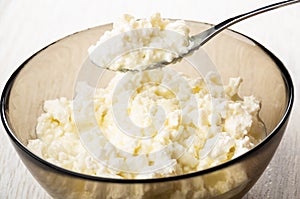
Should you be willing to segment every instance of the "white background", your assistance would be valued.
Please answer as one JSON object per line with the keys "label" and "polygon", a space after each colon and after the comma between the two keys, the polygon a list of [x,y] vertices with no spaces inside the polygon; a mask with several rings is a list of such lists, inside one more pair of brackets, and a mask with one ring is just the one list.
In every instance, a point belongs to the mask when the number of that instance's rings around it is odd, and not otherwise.
{"label": "white background", "polygon": [[[177,18],[196,20],[215,24],[227,18],[278,1],[270,0],[253,0],[249,1],[237,0],[212,0],[208,1],[184,0],[111,0],[107,1],[59,0],[0,0],[0,86],[2,90],[7,80],[15,69],[28,57],[48,44],[71,33],[102,24],[111,22],[118,16],[125,13],[132,14],[139,18],[146,17],[156,12],[161,12],[164,18]],[[294,5],[270,12],[245,21],[232,27],[234,29],[253,38],[265,46],[281,59],[291,73],[296,89],[296,98],[293,112],[286,132],[278,150],[269,166],[262,177],[245,198],[297,198],[300,194],[300,176],[298,172],[300,168],[300,125],[299,121],[300,113],[299,97],[300,79],[300,2],[299,5]],[[11,145],[2,125],[0,125],[0,198],[11,198],[15,199],[24,198],[41,199],[50,198],[47,194],[33,178],[22,163]]]}

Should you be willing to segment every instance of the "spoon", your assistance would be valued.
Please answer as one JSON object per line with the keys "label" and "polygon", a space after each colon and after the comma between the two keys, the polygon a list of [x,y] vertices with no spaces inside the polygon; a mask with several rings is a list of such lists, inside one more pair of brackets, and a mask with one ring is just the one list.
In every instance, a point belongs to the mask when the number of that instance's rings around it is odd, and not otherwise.
{"label": "spoon", "polygon": [[[234,17],[228,19],[202,32],[196,35],[190,37],[189,41],[190,39],[191,46],[188,47],[188,51],[185,53],[180,54],[176,57],[171,60],[172,61],[167,61],[155,62],[150,64],[143,67],[142,66],[143,70],[150,70],[158,68],[161,68],[167,65],[175,63],[179,61],[184,57],[192,53],[197,50],[203,45],[219,33],[230,26],[235,24],[246,19],[257,15],[263,13],[282,7],[296,3],[300,3],[300,0],[287,0],[285,1],[284,1],[268,5],[254,10],[243,14],[238,15]],[[108,67],[105,67],[105,69],[116,71],[125,72],[135,72],[142,71],[137,69],[121,68],[114,70]],[[91,61],[96,64],[98,66],[103,68],[102,64],[97,64],[97,61],[93,60]]]}

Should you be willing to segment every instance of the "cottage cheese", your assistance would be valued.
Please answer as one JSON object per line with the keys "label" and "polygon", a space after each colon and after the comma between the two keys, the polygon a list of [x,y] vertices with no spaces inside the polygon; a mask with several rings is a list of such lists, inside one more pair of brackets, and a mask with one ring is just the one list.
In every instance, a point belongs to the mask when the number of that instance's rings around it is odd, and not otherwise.
{"label": "cottage cheese", "polygon": [[[98,65],[111,70],[122,70],[130,69],[143,70],[149,64],[164,61],[171,61],[179,55],[188,51],[189,41],[189,28],[183,20],[179,20],[172,22],[166,19],[162,19],[159,12],[148,19],[141,19],[139,20],[130,15],[124,15],[117,20],[113,25],[113,30],[105,32],[105,33],[94,46],[90,46],[89,50],[90,59]],[[120,57],[112,63],[111,65],[111,60],[116,57]]]}
{"label": "cottage cheese", "polygon": [[[139,89],[131,99],[128,107],[129,117],[139,125],[144,126],[151,124],[151,119],[148,115],[153,104],[161,105],[166,111],[166,121],[161,130],[157,129],[152,130],[158,134],[144,143],[140,140],[135,141],[129,136],[123,133],[114,121],[112,107],[113,93],[118,81],[125,74],[118,74],[111,82],[107,88],[96,90],[95,96],[90,92],[86,92],[84,98],[93,100],[97,122],[103,133],[113,144],[128,152],[135,154],[139,152],[149,154],[167,145],[171,142],[178,142],[178,147],[183,147],[179,140],[186,136],[191,136],[188,132],[196,132],[196,136],[192,144],[179,159],[173,159],[176,149],[170,150],[162,156],[152,157],[140,161],[140,165],[130,165],[130,157],[122,156],[111,151],[108,158],[112,161],[119,160],[118,164],[126,164],[137,171],[141,168],[154,166],[158,163],[163,162],[167,159],[176,163],[169,167],[148,174],[128,173],[111,169],[97,161],[83,146],[80,140],[73,113],[72,101],[65,98],[46,101],[44,105],[45,112],[38,119],[38,124],[36,129],[37,139],[29,140],[28,147],[44,159],[64,168],[91,175],[132,178],[158,177],[182,174],[205,169],[220,164],[240,155],[255,146],[260,140],[251,136],[251,126],[256,117],[260,107],[258,102],[253,96],[245,97],[241,100],[234,100],[242,78],[231,78],[228,85],[226,85],[224,98],[218,98],[218,105],[211,106],[212,98],[203,78],[193,79],[185,77],[189,83],[197,100],[197,104],[200,115],[197,125],[188,120],[180,121],[181,116],[179,103],[175,95],[159,84],[164,80],[171,78],[161,71],[157,71],[150,76],[147,72],[136,74],[131,83],[138,82],[145,82],[145,87]],[[205,145],[212,139],[216,139],[214,147],[204,153]],[[146,84],[150,77],[157,84]],[[87,85],[83,85],[82,89],[88,90]],[[87,118],[79,118],[79,122]],[[128,83],[127,88],[132,89]],[[215,106],[219,107],[217,111]]]}
{"label": "cottage cheese", "polygon": [[[38,119],[36,130],[37,139],[29,140],[28,148],[47,161],[70,170],[90,175],[118,178],[153,178],[184,174],[205,169],[223,163],[240,155],[252,148],[259,142],[260,138],[253,136],[252,128],[257,119],[258,112],[260,108],[259,102],[252,96],[239,98],[237,94],[239,86],[242,82],[242,78],[231,78],[228,84],[224,86],[218,80],[214,74],[210,74],[205,78],[191,78],[178,73],[176,77],[165,68],[157,70],[131,74],[130,78],[123,84],[119,83],[129,74],[117,73],[106,88],[92,88],[85,84],[80,84],[77,91],[82,94],[74,100],[80,103],[73,107],[74,101],[63,98],[45,101],[44,112]],[[172,22],[161,19],[159,13],[147,20],[135,20],[132,16],[126,15],[118,22],[114,24],[114,30],[105,33],[96,46],[91,48],[90,52],[99,45],[121,32],[128,31],[136,28],[157,27],[161,30],[169,28],[184,36],[182,42],[173,48],[173,51],[180,50],[182,46],[188,46],[188,36],[189,30],[183,21]],[[116,69],[127,67],[126,63],[150,63],[162,58],[166,59],[171,55],[166,52],[149,50],[144,52],[138,52],[133,57],[130,53],[120,57],[111,64]],[[130,93],[126,107],[126,111],[121,111],[124,105],[122,100]],[[153,38],[145,37],[149,39],[143,39],[136,42],[147,43],[152,42]],[[96,155],[88,151],[94,148],[99,149]],[[194,103],[187,103],[191,98],[195,99]],[[187,82],[186,86],[182,86],[181,81]],[[134,125],[127,125],[128,121],[132,121]],[[84,147],[80,138],[86,141]],[[137,139],[146,136],[150,139]],[[78,125],[84,127],[78,131]],[[147,32],[148,37],[154,32]],[[171,89],[164,85],[171,85]],[[88,119],[95,118],[95,122]],[[85,108],[91,106],[92,110]],[[102,161],[96,158],[102,157]],[[109,142],[104,142],[105,138]],[[113,146],[119,150],[115,150]]]}

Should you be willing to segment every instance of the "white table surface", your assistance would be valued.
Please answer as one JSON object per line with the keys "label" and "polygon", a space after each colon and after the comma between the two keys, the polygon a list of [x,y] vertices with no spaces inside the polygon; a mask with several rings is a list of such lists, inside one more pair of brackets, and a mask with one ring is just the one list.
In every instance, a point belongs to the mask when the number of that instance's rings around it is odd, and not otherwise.
{"label": "white table surface", "polygon": [[[6,0],[0,0],[0,86],[2,90],[7,80],[15,69],[28,57],[46,45],[68,34],[90,27],[110,22],[122,13],[129,13],[139,17],[146,17],[156,12],[161,12],[163,17],[170,18],[181,18],[216,23],[226,18],[277,1],[271,0],[253,0],[249,1],[231,0],[194,1],[190,0],[164,0],[158,1],[148,0],[144,1],[138,0],[83,1],[66,0],[62,1],[54,0],[16,0],[12,1]],[[282,60],[290,72],[295,83],[296,97],[294,107],[286,133],[275,155],[267,169],[257,183],[244,198],[248,199],[253,198],[287,198],[291,199],[300,198],[300,124],[299,120],[300,116],[299,92],[300,82],[300,4],[273,11],[248,20],[231,28],[254,38],[269,49]],[[21,199],[25,198],[36,199],[46,199],[51,198],[34,179],[25,167],[14,150],[1,124],[0,129],[0,199]]]}

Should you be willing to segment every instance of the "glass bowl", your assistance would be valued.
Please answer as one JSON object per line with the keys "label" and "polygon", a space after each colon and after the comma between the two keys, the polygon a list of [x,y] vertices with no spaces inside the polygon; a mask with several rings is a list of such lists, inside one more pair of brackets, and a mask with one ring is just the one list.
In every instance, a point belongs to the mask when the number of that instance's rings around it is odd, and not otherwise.
{"label": "glass bowl", "polygon": [[[19,67],[8,80],[1,97],[1,117],[6,131],[23,162],[35,178],[48,193],[54,198],[187,198],[241,198],[255,183],[268,165],[278,146],[286,128],[293,102],[293,83],[287,70],[278,58],[257,42],[241,34],[227,29],[208,43],[203,48],[217,68],[224,82],[228,81],[229,77],[239,76],[243,78],[243,82],[239,91],[239,95],[253,95],[261,101],[262,107],[260,117],[265,124],[268,136],[259,144],[251,150],[237,158],[217,166],[204,170],[188,174],[170,177],[150,179],[115,179],[90,176],[70,171],[54,165],[42,159],[33,153],[26,147],[28,140],[36,138],[35,131],[38,116],[43,112],[42,108],[44,100],[66,97],[71,99],[74,93],[74,85],[81,66],[87,57],[87,50],[90,45],[94,44],[105,31],[111,29],[111,24],[96,27],[73,34],[49,45],[32,56]],[[210,24],[188,21],[192,35],[210,27]]]}

